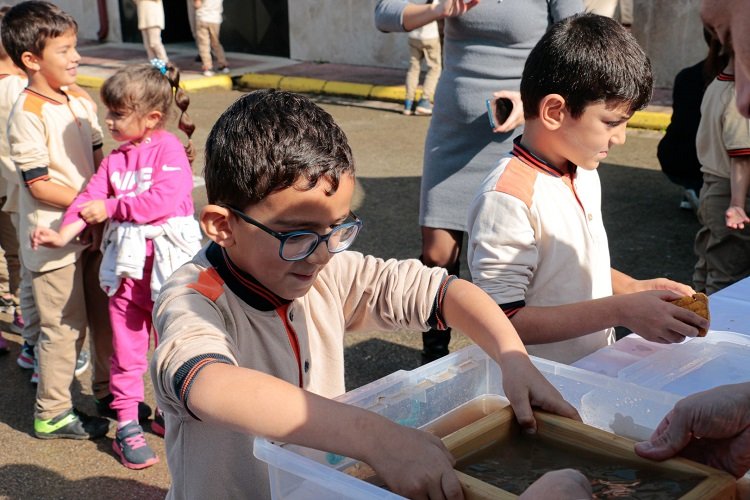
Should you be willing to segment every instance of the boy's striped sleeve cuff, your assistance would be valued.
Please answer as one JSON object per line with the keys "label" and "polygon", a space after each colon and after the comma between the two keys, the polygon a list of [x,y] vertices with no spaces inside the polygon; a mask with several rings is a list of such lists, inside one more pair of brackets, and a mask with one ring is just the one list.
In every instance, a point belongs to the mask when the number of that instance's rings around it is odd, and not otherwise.
{"label": "boy's striped sleeve cuff", "polygon": [[503,311],[508,318],[511,318],[526,305],[524,300],[519,300],[521,301],[517,301],[505,304],[499,304],[499,306]]}
{"label": "boy's striped sleeve cuff", "polygon": [[175,392],[189,414],[197,420],[201,420],[189,409],[188,401],[191,388],[195,378],[202,369],[211,364],[215,363],[234,364],[227,356],[219,354],[203,354],[190,359],[184,363],[177,371],[174,377],[173,384]]}
{"label": "boy's striped sleeve cuff", "polygon": [[453,280],[457,279],[457,276],[453,275],[448,275],[441,284],[436,295],[431,313],[427,321],[428,325],[433,329],[442,330],[446,330],[448,327],[443,315],[443,301],[448,287]]}

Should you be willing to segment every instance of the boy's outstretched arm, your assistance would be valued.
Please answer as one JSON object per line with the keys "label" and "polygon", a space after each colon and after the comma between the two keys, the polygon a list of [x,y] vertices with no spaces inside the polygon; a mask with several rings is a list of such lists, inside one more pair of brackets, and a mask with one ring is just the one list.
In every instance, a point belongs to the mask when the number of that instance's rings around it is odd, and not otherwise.
{"label": "boy's outstretched arm", "polygon": [[746,224],[750,223],[750,219],[745,210],[747,202],[748,192],[750,189],[750,156],[742,156],[738,157],[731,157],[730,172],[730,185],[731,193],[730,204],[725,213],[726,224],[728,228],[742,230]]}
{"label": "boy's outstretched arm", "polygon": [[532,405],[570,418],[580,419],[575,408],[564,400],[560,394],[531,363],[524,346],[513,326],[502,311],[487,294],[474,284],[458,279],[453,281],[447,289],[443,304],[443,314],[448,326],[455,327],[466,334],[500,365],[503,373],[503,385],[506,396],[512,404],[517,419],[520,425],[529,430],[535,430],[536,424],[532,411]]}
{"label": "boy's outstretched arm", "polygon": [[368,463],[394,492],[410,498],[440,498],[463,499],[462,490],[453,469],[454,459],[439,438],[419,430],[399,425],[377,414],[316,395],[265,373],[222,363],[214,363],[203,368],[192,384],[186,404],[192,413],[208,424],[218,425],[241,433],[252,434],[344,455]]}

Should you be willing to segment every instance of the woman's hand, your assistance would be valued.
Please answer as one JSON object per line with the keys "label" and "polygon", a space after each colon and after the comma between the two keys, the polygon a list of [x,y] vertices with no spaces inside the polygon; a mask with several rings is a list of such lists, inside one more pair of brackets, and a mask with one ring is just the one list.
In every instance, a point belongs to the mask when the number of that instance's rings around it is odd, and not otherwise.
{"label": "woman's hand", "polygon": [[511,101],[512,107],[507,119],[502,123],[497,125],[493,130],[494,133],[503,133],[508,132],[524,124],[524,119],[523,104],[521,98],[520,92],[516,91],[500,91],[493,93],[494,99],[505,98]]}

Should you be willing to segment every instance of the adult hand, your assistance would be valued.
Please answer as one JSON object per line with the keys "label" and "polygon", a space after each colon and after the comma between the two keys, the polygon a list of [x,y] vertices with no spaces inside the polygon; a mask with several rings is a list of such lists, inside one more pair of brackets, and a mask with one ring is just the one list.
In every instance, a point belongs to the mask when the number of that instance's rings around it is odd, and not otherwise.
{"label": "adult hand", "polygon": [[438,18],[441,19],[460,16],[474,7],[479,4],[480,0],[471,0],[467,1],[463,0],[446,0],[440,2],[437,6]]}
{"label": "adult hand", "polygon": [[633,280],[629,288],[626,292],[629,293],[658,290],[667,291],[671,291],[681,296],[691,296],[696,293],[695,290],[688,285],[664,278],[654,278],[656,279],[642,280]]}
{"label": "adult hand", "polygon": [[524,123],[524,119],[523,104],[521,98],[520,92],[516,91],[499,91],[492,94],[495,99],[506,98],[510,100],[512,104],[512,107],[508,117],[502,124],[498,124],[492,131],[496,133],[503,133],[511,131]]}
{"label": "adult hand", "polygon": [[617,296],[620,305],[617,316],[620,320],[619,323],[650,341],[660,343],[674,343],[681,342],[687,337],[697,337],[699,328],[709,328],[709,321],[695,313],[684,308],[675,305],[670,302],[680,297],[673,292],[668,290],[654,290]]}
{"label": "adult hand", "polygon": [[80,205],[81,206],[80,217],[89,225],[101,223],[108,219],[108,217],[104,200],[91,200]]}
{"label": "adult hand", "polygon": [[365,460],[393,492],[408,498],[451,499],[460,500],[464,498],[460,483],[453,469],[455,460],[439,438],[420,430],[397,425],[393,425],[389,430],[378,437],[378,446],[371,447],[371,455]]}
{"label": "adult hand", "polygon": [[730,206],[725,213],[726,226],[732,229],[736,229],[740,230],[744,229],[744,225],[747,223],[750,223],[750,219],[745,212],[744,208],[739,206]]}
{"label": "adult hand", "polygon": [[642,457],[657,460],[663,460],[679,454],[685,457],[726,471],[739,478],[750,469],[750,383],[742,383],[722,386],[692,395],[679,401],[675,406],[663,419],[649,440],[635,444],[635,452]]}
{"label": "adult hand", "polygon": [[519,497],[520,500],[534,500],[538,499],[561,500],[568,500],[591,499],[593,494],[591,486],[587,478],[580,472],[574,469],[564,469],[560,470],[552,471],[546,473],[528,487]]}

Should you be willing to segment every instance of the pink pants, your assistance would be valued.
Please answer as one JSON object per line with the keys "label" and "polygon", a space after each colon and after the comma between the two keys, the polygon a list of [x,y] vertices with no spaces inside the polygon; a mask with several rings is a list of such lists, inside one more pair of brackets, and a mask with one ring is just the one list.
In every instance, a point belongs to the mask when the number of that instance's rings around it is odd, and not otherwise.
{"label": "pink pants", "polygon": [[154,256],[152,240],[147,240],[146,260],[142,279],[138,280],[125,278],[115,294],[109,300],[109,309],[113,335],[113,353],[111,358],[110,389],[113,396],[111,408],[117,412],[118,421],[138,420],[138,403],[144,400],[144,385],[143,378],[148,366],[148,353],[150,333],[152,325],[152,314],[153,304],[150,285]]}

